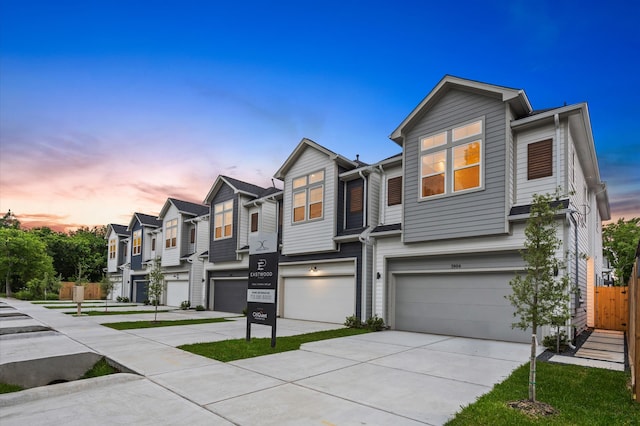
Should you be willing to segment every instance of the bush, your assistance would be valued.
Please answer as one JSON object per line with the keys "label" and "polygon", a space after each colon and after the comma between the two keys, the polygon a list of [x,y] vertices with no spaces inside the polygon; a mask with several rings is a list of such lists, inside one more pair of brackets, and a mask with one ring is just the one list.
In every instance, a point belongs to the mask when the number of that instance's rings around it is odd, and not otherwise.
{"label": "bush", "polygon": [[34,299],[30,291],[23,289],[19,290],[19,291],[12,293],[12,296],[17,299],[22,300],[34,300]]}
{"label": "bush", "polygon": [[129,303],[129,299],[130,298],[126,297],[117,296],[116,299],[117,302],[125,303]]}
{"label": "bush", "polygon": [[182,301],[180,307],[182,310],[186,310],[190,308],[191,304],[190,305],[190,301],[186,300],[184,301]]}
{"label": "bush", "polygon": [[380,331],[386,328],[385,324],[383,319],[375,315],[368,318],[366,322],[362,322],[357,316],[353,315],[346,318],[344,325],[349,328],[353,328],[358,329],[365,328],[372,331]]}
{"label": "bush", "polygon": [[371,330],[374,331],[380,331],[386,328],[384,322],[384,320],[376,315],[373,316],[368,318],[366,322],[366,328]]}
{"label": "bush", "polygon": [[[551,350],[556,351],[557,347],[557,340],[558,334],[551,334],[553,335],[548,335],[543,338],[543,346]],[[560,351],[565,350],[568,346],[568,339],[564,330],[560,330]]]}
{"label": "bush", "polygon": [[150,305],[151,303],[152,302],[148,299],[145,299],[143,303],[145,304],[143,305]]}
{"label": "bush", "polygon": [[204,311],[205,309],[206,308],[202,305],[197,305],[195,308],[196,311]]}
{"label": "bush", "polygon": [[361,322],[359,318],[354,315],[347,317],[346,318],[344,325],[349,328],[357,328],[355,329],[363,328],[364,324]]}

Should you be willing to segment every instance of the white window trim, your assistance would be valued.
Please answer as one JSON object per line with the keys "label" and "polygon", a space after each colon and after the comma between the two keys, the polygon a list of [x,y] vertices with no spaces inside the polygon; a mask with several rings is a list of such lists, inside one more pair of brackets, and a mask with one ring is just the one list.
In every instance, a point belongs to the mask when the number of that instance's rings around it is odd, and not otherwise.
{"label": "white window trim", "polygon": [[[481,116],[428,134],[423,135],[418,138],[418,176],[419,180],[418,185],[418,201],[425,201],[455,196],[469,193],[484,190],[485,181],[484,176],[485,165],[486,137],[486,123],[485,116]],[[477,187],[454,191],[454,172],[471,166],[471,165],[455,168],[453,152],[456,147],[472,143],[476,141],[480,143],[480,157],[479,186]],[[422,156],[437,153],[445,150],[444,192],[441,194],[422,196],[422,178],[430,176],[423,175],[422,168]],[[482,129],[480,133],[453,141],[453,130],[473,123],[481,120]],[[446,141],[444,144],[422,150],[422,140],[431,137],[441,134],[446,132]]]}
{"label": "white window trim", "polygon": [[[178,219],[174,218],[166,222],[165,228],[165,242],[164,249],[175,249],[177,246],[178,223]],[[167,240],[170,243],[167,246]]]}
{"label": "white window trim", "polygon": [[[325,198],[325,186],[326,172],[323,168],[292,179],[291,216],[291,221],[292,225],[297,225],[312,222],[324,220]],[[322,188],[322,197],[321,201],[322,205],[320,216],[315,218],[309,218],[311,204],[310,199],[310,195],[311,191],[318,188]],[[295,221],[295,195],[301,193],[305,193],[305,203],[304,207],[305,215],[303,220]],[[308,183],[310,176],[319,172],[323,172],[323,179],[312,183]],[[293,182],[303,177],[306,177],[307,184],[294,188],[293,187]]]}
{"label": "white window trim", "polygon": [[[133,232],[132,245],[132,253],[134,256],[141,255],[142,251],[142,230],[140,229]],[[139,242],[139,244],[136,244],[137,239]],[[136,248],[137,250],[138,248],[137,253],[136,252]]]}
{"label": "white window trim", "polygon": [[[228,200],[221,202],[214,205],[213,214],[213,236],[215,241],[221,240],[228,239],[233,237],[233,223],[234,219],[233,214],[234,204],[234,200]],[[216,228],[219,228],[216,225],[216,218],[221,216],[221,225],[220,227],[222,231],[220,237],[216,237]],[[225,223],[225,213],[231,212],[231,223],[229,224]],[[224,235],[224,230],[227,225],[231,225],[230,226],[230,231],[229,235]],[[218,212],[215,211],[217,206],[222,206],[222,209]],[[230,207],[225,207],[226,203],[230,203]]]}

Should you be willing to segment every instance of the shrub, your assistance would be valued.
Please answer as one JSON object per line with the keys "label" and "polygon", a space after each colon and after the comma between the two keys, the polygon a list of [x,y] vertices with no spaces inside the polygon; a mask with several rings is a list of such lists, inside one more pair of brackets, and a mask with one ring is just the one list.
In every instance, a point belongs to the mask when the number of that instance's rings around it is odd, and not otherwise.
{"label": "shrub", "polygon": [[117,296],[116,299],[117,302],[122,302],[122,298],[123,299],[121,296]]}
{"label": "shrub", "polygon": [[12,296],[17,299],[22,300],[33,300],[33,297],[30,291],[23,289],[19,290],[19,291],[12,293]]}
{"label": "shrub", "polygon": [[[557,342],[558,334],[553,334],[543,337],[543,346],[551,350],[555,351],[557,348]],[[560,330],[560,351],[562,351],[568,347],[568,340],[566,334],[564,330]]]}
{"label": "shrub", "polygon": [[206,308],[202,305],[197,305],[195,308],[196,311],[204,311],[205,309]]}
{"label": "shrub", "polygon": [[376,315],[373,316],[368,318],[366,322],[366,328],[371,330],[374,331],[380,331],[386,328],[384,322],[384,320],[376,314]]}
{"label": "shrub", "polygon": [[346,317],[346,319],[344,323],[345,326],[349,328],[357,328],[355,329],[363,328],[364,325],[357,316],[353,315],[352,316]]}
{"label": "shrub", "polygon": [[182,301],[180,307],[182,310],[186,310],[190,308],[191,304],[190,305],[190,301],[186,300],[184,301]]}
{"label": "shrub", "polygon": [[151,303],[152,302],[148,299],[145,299],[143,303],[145,304],[143,305],[150,305]]}

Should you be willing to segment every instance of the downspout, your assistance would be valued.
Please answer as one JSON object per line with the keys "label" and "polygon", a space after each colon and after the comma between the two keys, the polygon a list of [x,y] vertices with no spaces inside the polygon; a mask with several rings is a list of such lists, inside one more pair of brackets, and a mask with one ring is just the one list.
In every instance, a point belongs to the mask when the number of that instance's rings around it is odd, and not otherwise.
{"label": "downspout", "polygon": [[[578,241],[578,228],[577,223],[573,215],[577,211],[569,210],[569,216],[573,225],[574,229],[574,254],[575,262],[574,269],[575,267],[574,277],[574,281],[575,289],[578,289],[579,281],[579,270]],[[574,294],[574,301],[575,311],[577,311],[579,302],[575,293]],[[574,327],[572,336],[574,341],[576,331]]]}
{"label": "downspout", "polygon": [[556,157],[556,188],[561,187],[560,166],[561,168],[560,153],[560,146],[561,148],[560,139],[560,128],[559,115],[554,113],[555,133]]}
{"label": "downspout", "polygon": [[361,314],[361,320],[366,320],[366,315],[369,311],[369,307],[366,303],[367,297],[367,289],[369,285],[368,280],[368,268],[367,247],[369,243],[369,238],[368,234],[372,231],[368,225],[367,214],[367,180],[361,170],[357,172],[363,180],[363,224],[365,227],[365,231],[359,235],[359,241],[364,244],[364,247],[362,261],[362,282],[361,289],[362,293],[361,298],[362,305]]}

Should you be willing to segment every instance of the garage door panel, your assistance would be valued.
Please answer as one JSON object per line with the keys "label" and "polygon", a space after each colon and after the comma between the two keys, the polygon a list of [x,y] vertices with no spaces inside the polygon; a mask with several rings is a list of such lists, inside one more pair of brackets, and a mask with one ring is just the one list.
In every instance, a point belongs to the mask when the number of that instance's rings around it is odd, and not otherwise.
{"label": "garage door panel", "polygon": [[247,291],[248,285],[246,280],[220,280],[216,279],[213,286],[214,298],[213,310],[218,311],[236,313],[241,313],[246,309],[247,303]]}
{"label": "garage door panel", "polygon": [[355,308],[355,300],[354,281],[353,277],[311,277],[299,278],[289,277],[284,280],[283,290],[284,294],[283,309],[284,318],[309,320],[336,323],[343,323],[346,317],[354,314]]}
{"label": "garage door panel", "polygon": [[520,330],[511,328],[514,308],[504,296],[510,293],[509,280],[513,278],[514,273],[494,272],[495,273],[472,274],[453,273],[445,274],[397,275],[395,282],[395,329],[501,340],[526,342],[529,338],[528,334]]}
{"label": "garage door panel", "polygon": [[189,299],[189,288],[188,281],[167,281],[167,306],[172,306],[176,307],[180,306],[182,302]]}

